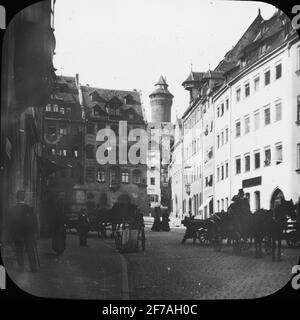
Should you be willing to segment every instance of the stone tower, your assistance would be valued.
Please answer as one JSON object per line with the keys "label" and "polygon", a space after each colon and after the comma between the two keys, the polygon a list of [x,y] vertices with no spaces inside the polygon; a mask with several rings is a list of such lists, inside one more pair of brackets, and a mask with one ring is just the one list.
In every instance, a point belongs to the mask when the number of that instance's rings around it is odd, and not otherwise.
{"label": "stone tower", "polygon": [[162,76],[161,76],[158,81],[155,85],[155,90],[149,95],[150,99],[151,109],[151,121],[155,123],[160,122],[171,122],[171,109],[173,96],[168,90],[168,84],[166,83],[166,79]]}

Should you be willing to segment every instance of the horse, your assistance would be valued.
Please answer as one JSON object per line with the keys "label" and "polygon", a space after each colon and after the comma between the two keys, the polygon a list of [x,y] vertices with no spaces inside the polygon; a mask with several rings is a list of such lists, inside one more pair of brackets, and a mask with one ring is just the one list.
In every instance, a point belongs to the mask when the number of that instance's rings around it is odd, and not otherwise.
{"label": "horse", "polygon": [[272,261],[276,261],[276,241],[277,243],[277,260],[281,262],[281,242],[283,238],[283,232],[286,227],[288,218],[295,219],[296,214],[294,205],[292,199],[288,201],[282,199],[281,203],[273,209],[273,215],[272,219],[269,219],[267,225],[267,229],[266,231],[270,236],[272,244]]}
{"label": "horse", "polygon": [[272,261],[276,261],[276,247],[277,249],[277,260],[281,262],[281,242],[283,238],[283,234],[286,227],[288,218],[292,218],[294,221],[296,213],[294,205],[292,199],[288,201],[283,199],[282,199],[280,204],[271,210],[260,209],[256,211],[253,215],[253,220],[252,224],[253,236],[255,240],[256,257],[262,257],[262,244],[264,237],[268,237],[271,241],[271,245]]}

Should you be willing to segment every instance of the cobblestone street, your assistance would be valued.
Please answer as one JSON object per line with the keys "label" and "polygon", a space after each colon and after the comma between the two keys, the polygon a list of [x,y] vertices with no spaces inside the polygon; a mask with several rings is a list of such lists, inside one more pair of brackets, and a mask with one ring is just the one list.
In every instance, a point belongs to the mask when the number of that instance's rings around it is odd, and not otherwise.
{"label": "cobblestone street", "polygon": [[283,248],[283,262],[272,263],[270,255],[260,259],[255,259],[253,249],[240,256],[234,255],[232,247],[224,246],[221,252],[216,252],[210,247],[203,247],[198,243],[194,245],[188,240],[184,246],[180,243],[183,235],[184,229],[172,229],[172,232],[152,232],[147,228],[146,235],[147,239],[146,251],[121,255],[115,249],[113,239],[102,240],[97,238],[96,234],[91,234],[88,241],[89,247],[83,248],[78,246],[78,236],[68,234],[67,248],[64,254],[58,257],[51,253],[50,240],[40,240],[39,245],[41,268],[38,273],[32,273],[26,272],[22,274],[10,271],[11,278],[24,290],[36,296],[45,297],[96,299],[162,299],[208,299],[253,298],[265,296],[273,293],[283,287],[290,279],[292,266],[298,263],[299,255],[299,250]]}

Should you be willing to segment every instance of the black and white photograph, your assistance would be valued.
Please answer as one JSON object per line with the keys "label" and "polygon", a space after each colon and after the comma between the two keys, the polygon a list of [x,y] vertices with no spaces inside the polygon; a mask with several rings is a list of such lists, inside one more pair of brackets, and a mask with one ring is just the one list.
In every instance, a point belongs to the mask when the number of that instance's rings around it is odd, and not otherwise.
{"label": "black and white photograph", "polygon": [[[300,6],[295,4],[289,16],[274,5],[257,1],[191,0],[46,0],[33,3],[18,12],[3,29],[1,83],[1,147],[0,174],[1,188],[0,237],[1,250],[0,289],[5,286],[4,274],[23,292],[33,297],[71,300],[118,301],[169,301],[257,299],[274,295],[289,283],[291,291],[300,288],[299,272],[300,238]],[[119,313],[110,306],[106,315]],[[129,308],[127,316],[133,317],[135,311]],[[0,14],[0,26],[4,22],[3,10]]]}

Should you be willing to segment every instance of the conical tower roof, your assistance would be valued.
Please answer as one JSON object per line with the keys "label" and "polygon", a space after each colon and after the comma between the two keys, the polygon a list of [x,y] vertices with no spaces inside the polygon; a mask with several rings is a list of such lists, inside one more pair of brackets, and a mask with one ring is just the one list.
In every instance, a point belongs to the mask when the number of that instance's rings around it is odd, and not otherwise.
{"label": "conical tower roof", "polygon": [[161,75],[159,79],[155,85],[156,88],[155,89],[149,96],[151,99],[151,96],[158,94],[161,94],[169,97],[173,97],[173,95],[169,92],[168,87],[168,85],[165,78]]}

